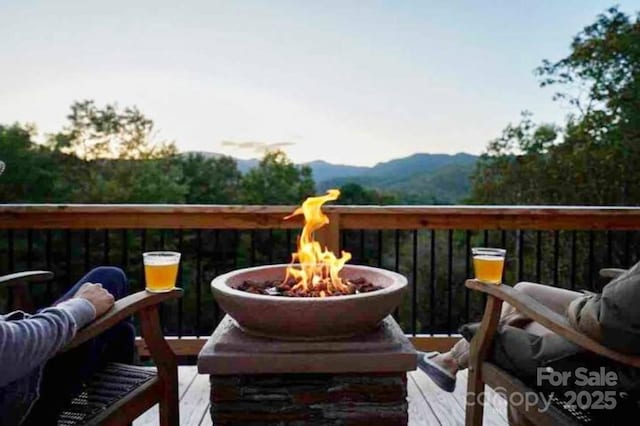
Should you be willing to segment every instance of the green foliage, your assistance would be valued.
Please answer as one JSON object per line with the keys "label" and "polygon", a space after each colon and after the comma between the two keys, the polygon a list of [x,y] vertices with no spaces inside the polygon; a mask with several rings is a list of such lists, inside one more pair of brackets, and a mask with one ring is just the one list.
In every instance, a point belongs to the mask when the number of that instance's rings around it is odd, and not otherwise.
{"label": "green foliage", "polygon": [[108,105],[99,109],[93,101],[74,102],[71,108],[71,113],[68,117],[69,123],[62,131],[49,137],[48,145],[60,155],[64,154],[73,159],[64,163],[63,175],[68,184],[69,192],[67,201],[89,203],[158,203],[181,202],[187,189],[180,183],[182,169],[171,160],[176,151],[174,143],[153,141],[153,122],[147,118],[135,107],[120,109],[115,105]]}
{"label": "green foliage", "polygon": [[366,188],[393,195],[395,199],[394,203],[405,204],[449,204],[458,203],[468,196],[471,187],[470,176],[477,157],[467,154],[446,155],[442,154],[415,154],[408,157],[378,164],[372,168],[355,176],[329,179],[320,183],[319,190],[335,187],[339,187],[348,183],[354,183]]}
{"label": "green foliage", "polygon": [[347,183],[339,188],[341,193],[340,197],[336,203],[343,205],[388,205],[397,203],[397,198],[392,194],[384,193],[371,189],[367,189],[356,183]]}
{"label": "green foliage", "polygon": [[176,155],[175,144],[163,141],[155,142],[153,136],[153,121],[146,117],[135,107],[122,109],[113,104],[98,108],[93,101],[83,101],[72,104],[68,123],[61,132],[49,136],[46,145],[34,143],[32,135],[33,129],[18,125],[0,126],[0,158],[8,167],[0,179],[0,201],[5,202],[138,203],[238,204],[243,203],[299,204],[301,200],[315,192],[310,168],[295,166],[283,152],[267,153],[258,166],[243,176],[239,170],[236,160],[230,157],[206,157],[200,154]]}
{"label": "green foliage", "polygon": [[187,186],[188,191],[185,197],[185,202],[192,204],[196,203],[207,204],[229,204],[237,202],[242,176],[238,169],[236,161],[232,157],[222,156],[215,158],[211,157],[207,158],[200,154],[188,154],[180,160],[182,168],[183,183]]}
{"label": "green foliage", "polygon": [[248,204],[270,204],[274,205],[289,204],[298,204],[307,197],[314,194],[315,186],[310,168],[306,166],[295,166],[282,151],[274,151],[266,154],[257,167],[249,171],[242,180],[242,193],[241,202]]}
{"label": "green foliage", "polygon": [[637,165],[640,161],[640,14],[633,19],[614,7],[598,17],[595,23],[586,27],[574,38],[571,54],[555,63],[546,60],[537,71],[542,80],[540,85],[559,87],[555,98],[569,103],[575,109],[562,129],[550,124],[535,124],[530,113],[524,113],[520,124],[507,126],[500,137],[490,142],[485,153],[478,163],[473,178],[472,202],[489,204],[557,204],[630,205],[640,203],[640,189],[636,183],[640,177]]}
{"label": "green foliage", "polygon": [[0,160],[6,163],[6,169],[1,176],[0,195],[0,202],[57,202],[56,189],[60,176],[60,167],[59,157],[32,141],[32,129],[15,124],[10,126],[0,126]]}
{"label": "green foliage", "polygon": [[97,107],[92,99],[79,102],[74,102],[71,107],[71,112],[67,117],[70,124],[61,132],[50,137],[49,145],[55,149],[67,154],[72,154],[83,160],[92,160],[109,158],[126,159],[141,159],[162,158],[176,154],[177,150],[173,142],[153,142],[153,121],[146,117],[135,107],[128,107],[121,110],[114,104],[108,104],[101,108]]}
{"label": "green foliage", "polygon": [[573,40],[571,54],[557,62],[544,61],[536,72],[542,77],[541,86],[559,86],[561,90],[556,93],[555,98],[567,101],[578,110],[581,115],[578,119],[591,138],[591,143],[620,143],[629,130],[637,136],[640,88],[640,14],[636,15],[635,20],[614,7],[599,15],[594,23],[584,28]]}

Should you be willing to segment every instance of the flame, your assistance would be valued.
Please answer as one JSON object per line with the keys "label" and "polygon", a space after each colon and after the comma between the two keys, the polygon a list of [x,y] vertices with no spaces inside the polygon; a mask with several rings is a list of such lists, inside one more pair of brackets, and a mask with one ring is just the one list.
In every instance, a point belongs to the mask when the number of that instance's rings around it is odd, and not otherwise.
{"label": "flame", "polygon": [[[341,279],[339,275],[340,271],[351,258],[351,254],[345,251],[341,252],[340,258],[326,248],[322,247],[313,237],[314,232],[326,225],[330,222],[328,217],[321,210],[322,205],[328,201],[336,200],[340,195],[340,191],[336,189],[330,189],[325,196],[310,197],[305,200],[302,205],[291,214],[285,217],[285,220],[298,215],[304,215],[305,223],[301,234],[298,238],[297,252],[292,254],[292,263],[287,269],[285,284],[291,277],[296,282],[291,291],[301,294],[318,295],[322,297],[329,295],[351,293],[351,288],[347,282]],[[294,265],[297,261],[298,265]]]}

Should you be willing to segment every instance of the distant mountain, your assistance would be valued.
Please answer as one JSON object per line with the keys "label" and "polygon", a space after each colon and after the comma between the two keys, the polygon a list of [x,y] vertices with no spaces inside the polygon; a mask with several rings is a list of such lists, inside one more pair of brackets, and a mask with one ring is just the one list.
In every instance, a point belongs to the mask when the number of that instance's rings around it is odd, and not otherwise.
{"label": "distant mountain", "polygon": [[[370,169],[369,167],[364,167],[345,165],[334,164],[321,160],[314,161],[301,164],[309,166],[312,169],[314,180],[318,182],[337,177],[348,177],[360,174]],[[256,159],[236,159],[240,173],[244,173],[258,165],[260,160]],[[223,156],[221,154],[212,152],[200,151],[190,151],[184,153],[184,155],[195,154],[200,154],[206,158]]]}
{"label": "distant mountain", "polygon": [[411,204],[428,203],[450,204],[459,202],[468,195],[470,188],[470,176],[477,160],[476,156],[464,153],[459,153],[454,155],[440,154],[415,154],[411,156],[377,164],[363,173],[357,175],[337,177],[317,182],[318,189],[323,190],[333,187],[338,187],[350,182],[359,184],[365,187],[396,193],[402,202]]}
{"label": "distant mountain", "polygon": [[337,165],[320,160],[309,162],[303,164],[308,166],[312,169],[315,182],[320,182],[339,177],[347,178],[350,177],[360,175],[371,169],[367,167],[344,165]]}
{"label": "distant mountain", "polygon": [[[347,183],[356,183],[366,187],[396,194],[400,202],[410,204],[451,204],[461,202],[470,192],[470,176],[477,160],[475,155],[460,153],[453,155],[420,153],[406,157],[379,163],[372,167],[368,167],[334,164],[319,160],[302,164],[311,167],[318,191],[339,187]],[[240,172],[245,173],[259,164],[259,159],[236,159]],[[184,154],[200,154],[206,157],[217,157],[223,155],[218,153],[192,151]]]}

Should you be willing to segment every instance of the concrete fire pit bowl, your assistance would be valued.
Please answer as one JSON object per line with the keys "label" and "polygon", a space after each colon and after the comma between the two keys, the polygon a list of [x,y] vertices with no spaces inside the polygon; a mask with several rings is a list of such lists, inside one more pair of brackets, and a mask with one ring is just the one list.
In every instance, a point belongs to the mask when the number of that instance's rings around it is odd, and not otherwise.
{"label": "concrete fire pit bowl", "polygon": [[342,278],[354,280],[362,277],[382,288],[372,292],[349,295],[322,297],[289,297],[252,294],[235,288],[247,280],[260,281],[284,279],[287,266],[283,264],[257,267],[238,270],[222,275],[212,280],[211,287],[216,300],[223,310],[233,318],[244,331],[251,334],[283,340],[325,340],[331,338],[348,337],[373,330],[399,305],[407,285],[407,279],[400,274],[382,269],[356,265],[345,265],[340,274]]}

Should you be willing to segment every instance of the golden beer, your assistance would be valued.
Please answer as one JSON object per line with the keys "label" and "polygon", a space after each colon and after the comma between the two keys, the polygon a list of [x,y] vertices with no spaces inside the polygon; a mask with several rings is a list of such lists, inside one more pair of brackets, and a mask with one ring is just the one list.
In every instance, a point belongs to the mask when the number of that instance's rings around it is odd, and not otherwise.
{"label": "golden beer", "polygon": [[149,252],[143,254],[146,288],[147,291],[154,292],[164,292],[169,291],[175,288],[177,277],[180,257],[180,253],[174,252]]}
{"label": "golden beer", "polygon": [[502,282],[502,278],[504,266],[504,259],[506,251],[502,249],[493,249],[473,248],[473,261],[475,277],[478,280],[488,284],[499,284]]}

